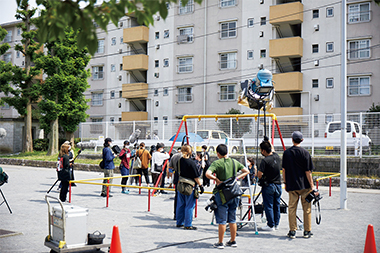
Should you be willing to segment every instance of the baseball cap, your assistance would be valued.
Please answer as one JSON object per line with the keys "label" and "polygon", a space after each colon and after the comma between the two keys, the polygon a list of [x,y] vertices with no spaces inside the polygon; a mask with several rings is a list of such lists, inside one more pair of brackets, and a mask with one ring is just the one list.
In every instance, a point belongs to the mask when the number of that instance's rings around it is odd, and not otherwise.
{"label": "baseball cap", "polygon": [[294,131],[292,134],[292,138],[294,142],[299,143],[303,141],[303,136],[301,132],[299,131]]}
{"label": "baseball cap", "polygon": [[125,142],[124,140],[124,145],[130,145],[130,143],[127,139]]}

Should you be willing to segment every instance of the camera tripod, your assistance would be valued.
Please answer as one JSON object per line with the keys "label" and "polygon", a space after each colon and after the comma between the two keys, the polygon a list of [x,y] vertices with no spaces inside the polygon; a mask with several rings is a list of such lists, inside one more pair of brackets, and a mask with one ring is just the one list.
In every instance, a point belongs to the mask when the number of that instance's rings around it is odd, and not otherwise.
{"label": "camera tripod", "polygon": [[10,213],[12,214],[12,211],[3,193],[1,189],[0,188],[0,192],[2,196],[3,200],[4,201],[0,203],[0,206],[5,203],[7,206]]}

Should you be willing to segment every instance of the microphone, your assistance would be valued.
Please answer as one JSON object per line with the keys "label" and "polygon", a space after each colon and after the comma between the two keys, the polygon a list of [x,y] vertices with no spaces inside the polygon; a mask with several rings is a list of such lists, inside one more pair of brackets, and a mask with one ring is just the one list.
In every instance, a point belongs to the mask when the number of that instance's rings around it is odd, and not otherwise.
{"label": "microphone", "polygon": [[137,142],[141,133],[142,132],[138,129],[134,132],[133,132],[129,138],[129,142],[132,143],[134,143],[137,139]]}

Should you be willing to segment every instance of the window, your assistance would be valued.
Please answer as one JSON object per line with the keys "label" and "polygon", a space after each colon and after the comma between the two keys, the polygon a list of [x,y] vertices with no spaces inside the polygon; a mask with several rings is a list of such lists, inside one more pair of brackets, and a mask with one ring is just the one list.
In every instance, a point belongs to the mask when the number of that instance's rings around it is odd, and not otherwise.
{"label": "window", "polygon": [[8,103],[4,102],[3,107],[2,105],[2,109],[10,109],[10,107]]}
{"label": "window", "polygon": [[222,101],[236,100],[235,99],[235,85],[233,84],[231,85],[220,85],[220,96],[219,100]]}
{"label": "window", "polygon": [[179,43],[186,43],[193,42],[193,27],[187,27],[185,28],[180,28],[179,31],[180,36],[179,37]]}
{"label": "window", "polygon": [[235,6],[236,4],[236,0],[220,0],[220,7],[223,7],[221,8],[226,7]]}
{"label": "window", "polygon": [[333,52],[334,50],[334,42],[327,42],[326,45],[326,52]]}
{"label": "window", "polygon": [[260,58],[266,58],[266,49],[262,49],[264,50],[260,50]]}
{"label": "window", "polygon": [[115,99],[115,91],[113,90],[111,91],[110,92],[110,99]]}
{"label": "window", "polygon": [[158,117],[154,117],[154,123],[157,124],[158,122]]}
{"label": "window", "polygon": [[260,24],[261,26],[266,25],[266,17],[261,17]]}
{"label": "window", "polygon": [[237,34],[236,25],[237,22],[235,21],[230,21],[232,22],[227,22],[221,23],[221,32],[220,37],[223,38],[232,38],[236,37]]}
{"label": "window", "polygon": [[120,44],[123,44],[123,36],[121,36],[120,39]]}
{"label": "window", "polygon": [[368,39],[364,40],[349,41],[349,47],[348,45],[349,55],[349,59],[354,59],[369,58],[370,56],[370,47],[369,49],[370,44],[370,40]]}
{"label": "window", "polygon": [[163,61],[163,67],[169,67],[169,59],[167,58],[166,57]]}
{"label": "window", "polygon": [[334,86],[334,79],[332,78],[327,78],[326,81],[326,88],[333,88]]}
{"label": "window", "polygon": [[348,23],[354,23],[368,21],[370,20],[370,4],[368,1],[367,3],[363,3],[355,4],[348,5]]}
{"label": "window", "polygon": [[169,95],[168,92],[168,88],[166,87],[164,88],[163,89],[163,96],[168,96]]}
{"label": "window", "polygon": [[4,54],[3,58],[5,63],[7,63],[11,61],[11,53],[7,53],[5,54]]}
{"label": "window", "polygon": [[116,69],[115,64],[111,64],[111,72],[116,72]]}
{"label": "window", "polygon": [[224,53],[220,54],[220,68],[221,70],[228,69],[236,69],[237,65],[237,54],[236,52],[233,52],[229,53]]}
{"label": "window", "polygon": [[329,7],[327,8],[326,9],[326,17],[333,17],[334,15],[334,8],[333,7]]}
{"label": "window", "polygon": [[104,53],[104,39],[102,40],[98,40],[98,47],[96,53],[97,53],[99,54]]}
{"label": "window", "polygon": [[192,87],[186,87],[184,88],[178,88],[178,102],[192,102]]}
{"label": "window", "polygon": [[154,96],[158,96],[159,94],[159,93],[158,89],[154,89]]}
{"label": "window", "polygon": [[319,18],[319,10],[317,9],[312,11],[313,19],[318,18]]}
{"label": "window", "polygon": [[114,123],[115,119],[114,121],[114,117],[110,117],[110,122],[113,123]]}
{"label": "window", "polygon": [[104,78],[103,66],[95,66],[93,67],[92,68],[92,79],[95,80],[100,80]]}
{"label": "window", "polygon": [[247,26],[250,28],[254,26],[254,18],[249,18],[247,22]]}
{"label": "window", "polygon": [[178,58],[178,73],[185,73],[192,72],[193,70],[193,57],[186,57],[184,58]]}
{"label": "window", "polygon": [[12,42],[12,31],[10,30],[8,31],[6,32],[8,32],[5,37],[3,41],[6,42]]}
{"label": "window", "polygon": [[189,0],[185,6],[182,6],[182,1],[179,1],[179,10],[178,8],[179,15],[186,14],[194,12],[194,0]]}
{"label": "window", "polygon": [[92,93],[91,105],[94,106],[99,106],[103,105],[103,93]]}
{"label": "window", "polygon": [[169,38],[169,30],[164,30],[164,38]]}
{"label": "window", "polygon": [[122,120],[122,118],[120,116],[118,120],[120,123]]}
{"label": "window", "polygon": [[368,76],[363,76],[359,77],[349,77],[348,80],[348,95],[352,95],[353,96],[357,95],[358,96],[365,95],[369,95],[371,94],[370,87],[370,77]]}
{"label": "window", "polygon": [[155,68],[158,68],[159,66],[159,60],[155,60]]}
{"label": "window", "polygon": [[123,69],[123,64],[120,64],[119,70],[122,71]]}
{"label": "window", "polygon": [[247,59],[250,60],[254,59],[254,51],[252,50],[248,50],[247,53]]}
{"label": "window", "polygon": [[20,36],[22,32],[22,30],[23,29],[19,28],[17,30],[17,36]]}
{"label": "window", "polygon": [[318,115],[314,115],[314,123],[318,123]]}
{"label": "window", "polygon": [[318,79],[312,79],[312,88],[318,88],[319,84],[318,83]]}
{"label": "window", "polygon": [[[101,123],[99,124],[91,124],[90,127],[90,133],[93,134],[103,134],[103,125]],[[93,118],[92,117],[91,122],[96,123],[94,122],[102,122],[102,118]]]}
{"label": "window", "polygon": [[155,39],[159,39],[159,32],[155,32]]}
{"label": "window", "polygon": [[20,51],[16,51],[16,58],[20,58]]}
{"label": "window", "polygon": [[[122,97],[123,92],[121,91],[119,91],[119,98],[123,98]],[[119,108],[121,107],[120,105]]]}
{"label": "window", "polygon": [[319,45],[317,44],[313,44],[312,47],[312,53],[318,53],[319,51]]}
{"label": "window", "polygon": [[111,38],[111,46],[115,46],[116,44],[116,37],[112,37],[114,38]]}
{"label": "window", "polygon": [[168,116],[163,116],[163,118],[164,124],[168,124]]}
{"label": "window", "polygon": [[326,124],[333,121],[333,115],[328,114],[326,115],[325,116],[325,122]]}

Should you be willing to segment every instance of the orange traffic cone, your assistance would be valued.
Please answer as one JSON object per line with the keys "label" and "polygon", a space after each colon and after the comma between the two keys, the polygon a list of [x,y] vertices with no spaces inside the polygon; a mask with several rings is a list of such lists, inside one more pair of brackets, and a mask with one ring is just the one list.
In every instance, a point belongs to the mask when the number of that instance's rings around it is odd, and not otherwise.
{"label": "orange traffic cone", "polygon": [[364,253],[377,253],[376,246],[374,231],[373,225],[369,224],[367,230],[366,240],[365,244]]}
{"label": "orange traffic cone", "polygon": [[117,225],[113,226],[113,230],[112,234],[110,250],[109,253],[122,253],[122,250],[120,241],[119,230]]}

